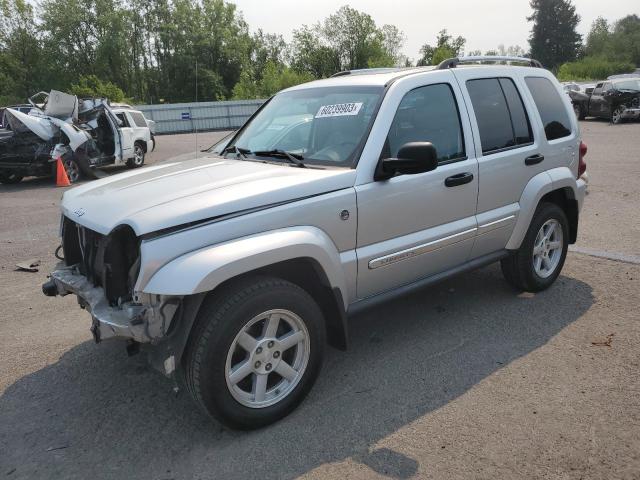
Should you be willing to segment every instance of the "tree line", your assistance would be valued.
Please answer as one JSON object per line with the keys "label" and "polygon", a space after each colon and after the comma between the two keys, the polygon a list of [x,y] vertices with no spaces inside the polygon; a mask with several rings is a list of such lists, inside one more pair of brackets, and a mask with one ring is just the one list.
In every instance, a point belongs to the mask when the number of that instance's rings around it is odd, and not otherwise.
{"label": "tree line", "polygon": [[[291,42],[286,42],[282,36],[259,31],[252,33],[235,5],[224,0],[42,0],[36,8],[26,0],[0,0],[0,105],[22,102],[30,95],[40,90],[58,89],[84,96],[101,95],[116,101],[127,100],[136,103],[184,102],[238,98],[264,98],[286,87],[348,69],[436,64],[447,58],[463,54],[467,39],[442,29],[433,43],[424,43],[415,61],[401,54],[406,35],[394,25],[378,25],[370,15],[346,6],[313,25],[303,25],[293,31]],[[528,52],[519,46],[500,46],[486,54],[529,55],[542,61],[545,66],[568,75],[587,65],[581,76],[590,76],[588,65],[626,70],[640,63],[639,45],[640,19],[633,14],[610,25],[603,18],[596,21],[584,43],[575,29],[580,19],[571,0],[531,0],[532,14],[527,20],[533,23]],[[468,54],[482,53],[471,50]]]}

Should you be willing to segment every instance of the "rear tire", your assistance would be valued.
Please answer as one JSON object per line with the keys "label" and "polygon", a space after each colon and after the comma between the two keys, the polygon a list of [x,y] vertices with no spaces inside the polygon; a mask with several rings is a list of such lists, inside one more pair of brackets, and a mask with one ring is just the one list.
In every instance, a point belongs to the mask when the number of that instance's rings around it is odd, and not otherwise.
{"label": "rear tire", "polygon": [[134,157],[127,160],[126,165],[130,168],[138,168],[143,166],[145,158],[145,150],[141,143],[138,142],[134,144]]}
{"label": "rear tire", "polygon": [[573,107],[575,115],[578,120],[584,120],[585,118],[585,114],[583,109],[581,105],[579,104],[573,104]]}
{"label": "rear tire", "polygon": [[319,373],[324,355],[325,339],[325,328],[321,310],[309,294],[298,286],[282,279],[256,276],[226,285],[206,298],[198,313],[183,361],[183,371],[185,382],[193,398],[207,413],[229,427],[241,429],[255,429],[271,424],[292,412],[309,392]]}
{"label": "rear tire", "polygon": [[510,256],[501,261],[502,272],[506,280],[517,289],[532,292],[539,292],[551,286],[561,272],[567,254],[569,234],[569,227],[565,212],[558,205],[544,202],[538,206],[521,246]]}

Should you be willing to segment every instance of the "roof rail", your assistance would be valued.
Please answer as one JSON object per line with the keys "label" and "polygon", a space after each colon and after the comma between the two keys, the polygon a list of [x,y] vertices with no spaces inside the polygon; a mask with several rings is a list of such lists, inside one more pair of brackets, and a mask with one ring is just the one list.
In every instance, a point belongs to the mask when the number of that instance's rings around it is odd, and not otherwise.
{"label": "roof rail", "polygon": [[458,64],[480,62],[510,62],[527,63],[530,67],[543,68],[542,64],[537,60],[525,57],[511,56],[490,56],[470,56],[456,57],[445,60],[436,67],[440,70],[458,67]]}
{"label": "roof rail", "polygon": [[401,70],[401,68],[391,67],[383,67],[379,68],[370,68],[360,69],[346,70],[335,73],[330,78],[343,76],[350,75],[367,74],[384,73],[388,73]]}

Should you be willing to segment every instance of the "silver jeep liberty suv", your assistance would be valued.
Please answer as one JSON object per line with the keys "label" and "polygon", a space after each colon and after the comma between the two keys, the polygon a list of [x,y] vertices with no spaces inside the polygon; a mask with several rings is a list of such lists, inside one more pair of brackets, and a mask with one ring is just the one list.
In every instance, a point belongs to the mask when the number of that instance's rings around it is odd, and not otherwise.
{"label": "silver jeep liberty suv", "polygon": [[506,280],[518,289],[534,292],[548,288],[560,274],[569,244],[576,241],[579,213],[584,197],[585,149],[570,102],[553,75],[534,60],[508,57],[468,57],[448,60],[437,67],[351,71],[284,90],[267,101],[242,128],[201,158],[166,163],[101,179],[66,191],[61,203],[63,260],[42,288],[47,296],[76,294],[81,307],[90,311],[95,342],[114,337],[127,339],[130,352],[144,345],[152,365],[184,385],[204,411],[233,428],[256,428],[283,418],[303,400],[320,372],[325,344],[346,349],[348,315],[459,273],[500,261]]}

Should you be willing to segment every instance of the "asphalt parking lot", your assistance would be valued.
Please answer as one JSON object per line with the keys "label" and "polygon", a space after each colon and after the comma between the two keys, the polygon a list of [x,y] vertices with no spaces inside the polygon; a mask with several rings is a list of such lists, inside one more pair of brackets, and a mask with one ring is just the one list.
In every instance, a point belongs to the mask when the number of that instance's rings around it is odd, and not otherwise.
{"label": "asphalt parking lot", "polygon": [[[590,184],[580,224],[579,241],[569,254],[562,275],[551,289],[536,295],[514,293],[504,281],[496,264],[462,276],[351,319],[351,344],[348,352],[329,351],[319,382],[299,409],[279,423],[255,432],[228,431],[199,413],[185,392],[174,394],[168,381],[147,367],[142,355],[128,358],[121,342],[92,343],[88,317],[71,297],[45,298],[39,290],[54,262],[61,190],[48,179],[28,179],[15,186],[0,187],[0,478],[189,479],[375,478],[490,479],[538,478],[555,479],[640,479],[640,187],[640,123],[612,126],[600,121],[585,121],[580,124],[589,150],[587,160]],[[222,134],[202,134],[159,137],[157,150],[148,157],[149,164],[213,143]],[[15,271],[15,263],[31,258],[43,260],[37,273]]]}

